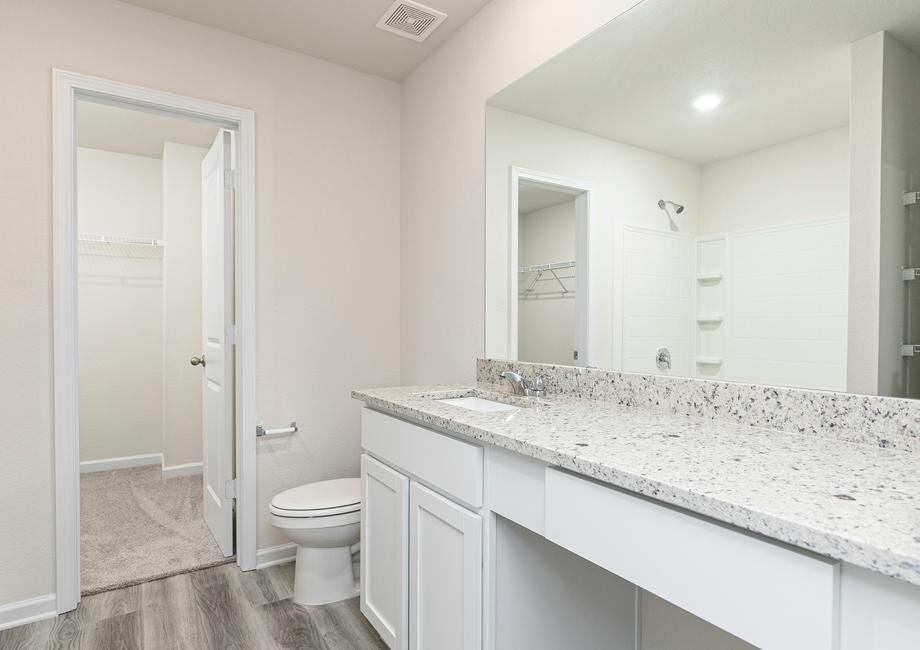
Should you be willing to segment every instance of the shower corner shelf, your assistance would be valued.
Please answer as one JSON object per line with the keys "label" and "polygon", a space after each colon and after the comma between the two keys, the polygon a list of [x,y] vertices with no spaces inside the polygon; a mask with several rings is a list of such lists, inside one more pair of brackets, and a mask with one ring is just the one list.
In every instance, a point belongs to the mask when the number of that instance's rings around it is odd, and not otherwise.
{"label": "shower corner shelf", "polygon": [[907,357],[920,356],[920,345],[902,344],[900,347],[900,352],[902,357]]}
{"label": "shower corner shelf", "polygon": [[902,277],[904,281],[911,281],[915,280],[920,279],[920,268],[902,268]]}
{"label": "shower corner shelf", "polygon": [[696,321],[699,323],[721,323],[724,317],[720,314],[701,314],[696,316]]}
{"label": "shower corner shelf", "polygon": [[723,272],[701,272],[696,275],[697,281],[701,283],[711,282],[715,282],[720,281],[723,277]]}
{"label": "shower corner shelf", "polygon": [[696,363],[700,365],[722,365],[723,361],[723,357],[709,356],[700,356],[696,358]]}

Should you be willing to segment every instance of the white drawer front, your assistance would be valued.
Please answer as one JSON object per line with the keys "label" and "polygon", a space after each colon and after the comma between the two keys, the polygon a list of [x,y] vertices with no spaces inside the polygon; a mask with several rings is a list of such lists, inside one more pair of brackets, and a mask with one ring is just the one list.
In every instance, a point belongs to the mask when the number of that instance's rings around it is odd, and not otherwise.
{"label": "white drawer front", "polygon": [[362,447],[373,455],[474,508],[481,508],[483,501],[483,448],[373,410],[362,408]]}
{"label": "white drawer front", "polygon": [[540,535],[544,535],[544,524],[545,478],[546,464],[523,455],[491,446],[488,450],[487,465],[489,510],[498,514]]}
{"label": "white drawer front", "polygon": [[838,563],[767,541],[726,526],[551,468],[546,470],[545,538],[765,650],[799,648],[834,650],[836,641],[839,569]]}

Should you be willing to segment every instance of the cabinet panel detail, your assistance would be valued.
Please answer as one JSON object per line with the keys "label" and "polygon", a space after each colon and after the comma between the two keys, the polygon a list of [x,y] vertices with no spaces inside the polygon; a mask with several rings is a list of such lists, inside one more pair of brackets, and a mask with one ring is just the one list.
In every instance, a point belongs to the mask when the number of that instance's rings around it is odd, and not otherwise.
{"label": "cabinet panel detail", "polygon": [[408,585],[409,479],[366,455],[362,455],[362,500],[361,523],[362,553],[360,565],[361,579],[360,609],[392,650],[405,650],[408,646]]}
{"label": "cabinet panel detail", "polygon": [[410,623],[410,649],[415,650],[479,650],[482,640],[482,518],[413,481],[410,486],[410,575],[409,579]]}

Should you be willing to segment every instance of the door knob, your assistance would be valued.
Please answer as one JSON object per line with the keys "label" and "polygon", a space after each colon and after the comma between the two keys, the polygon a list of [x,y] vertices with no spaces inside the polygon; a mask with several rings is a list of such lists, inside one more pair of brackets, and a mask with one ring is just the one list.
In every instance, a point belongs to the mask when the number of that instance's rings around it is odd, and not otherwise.
{"label": "door knob", "polygon": [[190,360],[190,364],[194,366],[199,366],[197,365],[206,366],[206,360],[204,355],[199,356],[193,356]]}

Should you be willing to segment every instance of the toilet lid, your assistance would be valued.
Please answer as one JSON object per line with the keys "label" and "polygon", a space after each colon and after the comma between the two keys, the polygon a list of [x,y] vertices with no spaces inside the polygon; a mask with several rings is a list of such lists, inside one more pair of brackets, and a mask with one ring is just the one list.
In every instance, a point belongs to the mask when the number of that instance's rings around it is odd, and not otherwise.
{"label": "toilet lid", "polygon": [[359,478],[345,478],[316,482],[303,485],[279,493],[271,500],[271,511],[279,510],[306,517],[352,512],[360,510],[361,500],[361,484]]}

